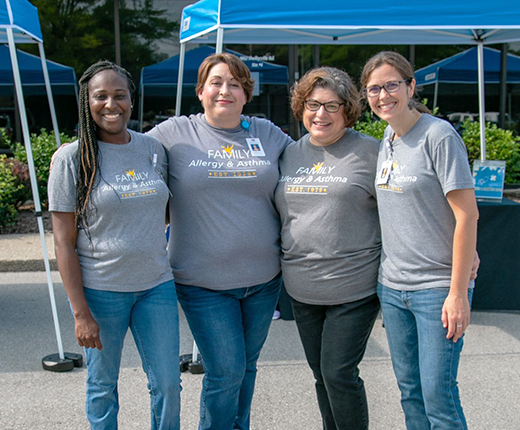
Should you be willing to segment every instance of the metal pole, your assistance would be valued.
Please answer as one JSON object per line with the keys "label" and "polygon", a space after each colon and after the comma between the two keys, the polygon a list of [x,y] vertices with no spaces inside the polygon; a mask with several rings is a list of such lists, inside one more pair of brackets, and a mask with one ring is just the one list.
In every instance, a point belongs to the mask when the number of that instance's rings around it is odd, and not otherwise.
{"label": "metal pole", "polygon": [[[289,45],[289,87],[292,88],[293,84],[299,79],[298,66],[298,45]],[[298,122],[295,119],[290,110],[290,107],[288,107],[289,113],[289,131],[291,136],[295,139],[299,139],[300,135],[300,130]]]}
{"label": "metal pole", "polygon": [[30,136],[23,95],[14,39],[12,28],[8,27],[6,30],[7,34],[17,98],[19,110],[21,112],[20,116],[30,175],[30,179],[34,204],[43,251],[45,268],[47,276],[47,280],[51,304],[60,359],[65,360],[62,341],[53,286],[51,278],[51,273],[48,254],[45,239],[43,223],[41,213],[41,207],[31,145]]}
{"label": "metal pole", "polygon": [[223,43],[224,33],[224,29],[219,27],[217,30],[216,47],[216,53],[222,53],[223,49]]}
{"label": "metal pole", "polygon": [[480,136],[481,156],[481,161],[485,161],[486,159],[485,127],[485,93],[484,70],[484,48],[483,44],[480,40],[477,45],[478,49],[478,85],[479,107]]}
{"label": "metal pole", "polygon": [[119,0],[114,0],[114,22],[115,44],[115,53],[116,63],[117,65],[121,65],[121,52],[120,35],[120,31],[119,8]]}
{"label": "metal pole", "polygon": [[434,91],[433,109],[435,109],[437,107],[438,99],[438,88],[439,84],[438,79],[438,73],[437,75],[437,81],[435,82]]}
{"label": "metal pole", "polygon": [[505,128],[506,105],[507,93],[507,63],[508,45],[504,43],[501,49],[501,58],[500,81],[500,97],[499,120],[499,128]]}
{"label": "metal pole", "polygon": [[315,67],[319,67],[320,63],[320,45],[314,45],[313,54],[313,66]]}
{"label": "metal pole", "polygon": [[60,136],[53,99],[49,76],[47,67],[46,58],[43,46],[43,43],[39,42],[38,43],[40,58],[42,63],[42,67],[47,95],[54,132],[58,149],[61,145]]}
{"label": "metal pole", "polygon": [[179,65],[178,75],[177,88],[177,92],[175,110],[175,116],[180,116],[181,114],[182,97],[183,83],[183,77],[185,58],[186,43],[182,43],[180,44]]}

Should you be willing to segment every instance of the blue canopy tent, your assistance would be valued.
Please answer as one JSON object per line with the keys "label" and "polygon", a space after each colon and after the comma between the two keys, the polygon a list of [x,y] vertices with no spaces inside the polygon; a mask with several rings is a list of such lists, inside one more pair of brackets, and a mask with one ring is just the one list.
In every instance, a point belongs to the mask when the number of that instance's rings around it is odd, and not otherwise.
{"label": "blue canopy tent", "polygon": [[[437,107],[439,84],[478,84],[478,75],[477,60],[478,54],[476,46],[467,50],[420,69],[415,72],[415,76],[418,86],[435,85],[433,106]],[[501,62],[501,52],[495,49],[484,47],[484,80],[485,84],[500,84]],[[507,76],[506,80],[508,84],[520,84],[520,57],[512,54],[507,54]]]}
{"label": "blue canopy tent", "polygon": [[[396,0],[392,2],[379,0],[363,3],[340,0],[329,0],[316,6],[316,2],[311,0],[286,1],[266,0],[259,2],[245,2],[241,0],[202,0],[183,9],[180,34],[181,52],[178,82],[182,82],[183,64],[186,43],[216,43],[217,52],[221,52],[223,43],[242,44],[325,44],[329,45],[352,44],[458,44],[477,45],[479,53],[479,94],[481,121],[481,142],[482,158],[485,159],[484,112],[483,48],[485,44],[507,43],[520,40],[520,3],[509,0],[495,0],[491,8],[487,0],[475,0],[470,3],[447,0],[438,0],[434,3],[426,0]],[[176,112],[180,112],[182,86],[179,85]]]}
{"label": "blue canopy tent", "polygon": [[27,0],[0,0],[0,45],[8,45],[16,95],[22,125],[23,137],[27,155],[35,211],[42,245],[45,267],[57,341],[59,352],[43,358],[42,362],[44,369],[60,371],[73,369],[74,365],[81,366],[82,358],[76,354],[64,354],[62,343],[49,261],[45,238],[41,205],[38,190],[27,117],[23,93],[19,62],[15,45],[19,43],[38,43],[42,70],[49,103],[54,131],[59,145],[59,134],[46,59],[43,47],[43,41],[37,9]]}
{"label": "blue canopy tent", "polygon": [[[39,57],[19,50],[16,50],[20,72],[21,82],[25,95],[46,95],[45,81],[41,61]],[[46,62],[50,83],[54,94],[62,94],[77,95],[77,81],[74,69],[49,60]],[[14,91],[14,87],[13,70],[10,57],[9,47],[5,45],[0,45],[0,95],[11,95]]]}
{"label": "blue canopy tent", "polygon": [[[180,56],[177,55],[156,64],[142,68],[139,88],[140,96],[140,110],[139,114],[140,124],[142,124],[144,101],[145,95],[152,96],[163,96],[174,95],[177,88],[178,75],[179,71]],[[241,58],[251,71],[255,84],[254,95],[260,94],[262,85],[288,85],[288,71],[287,67],[267,62],[253,58],[231,50],[225,51]],[[183,87],[192,89],[195,88],[197,82],[198,68],[205,58],[215,52],[215,48],[210,46],[200,46],[202,47],[187,51],[185,55],[185,61],[183,81]]]}

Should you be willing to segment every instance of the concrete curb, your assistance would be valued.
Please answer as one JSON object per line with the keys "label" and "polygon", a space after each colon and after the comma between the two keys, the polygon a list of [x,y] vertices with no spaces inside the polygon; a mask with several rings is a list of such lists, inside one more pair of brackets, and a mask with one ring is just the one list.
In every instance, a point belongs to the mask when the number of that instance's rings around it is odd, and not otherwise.
{"label": "concrete curb", "polygon": [[[29,234],[12,234],[0,235],[0,272],[28,272],[45,271],[45,267],[43,255],[42,242],[39,233],[33,233]],[[57,270],[57,265],[54,250],[54,244],[52,232],[45,234],[45,241],[50,264],[52,270]]]}
{"label": "concrete curb", "polygon": [[[0,261],[0,272],[34,272],[45,271],[45,264],[43,258],[39,259],[19,260],[4,261]],[[57,269],[57,263],[55,259],[50,259],[49,262],[51,270],[56,271]]]}

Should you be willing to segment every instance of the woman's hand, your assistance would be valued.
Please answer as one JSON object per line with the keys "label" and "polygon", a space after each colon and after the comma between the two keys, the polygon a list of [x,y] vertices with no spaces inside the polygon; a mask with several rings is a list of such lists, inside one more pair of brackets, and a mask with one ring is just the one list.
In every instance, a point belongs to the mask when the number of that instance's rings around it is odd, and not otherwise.
{"label": "woman's hand", "polygon": [[448,329],[446,337],[448,339],[452,339],[455,344],[463,335],[470,322],[470,308],[467,293],[464,295],[457,295],[450,292],[447,297],[443,305],[441,318],[443,323],[444,328]]}
{"label": "woman's hand", "polygon": [[470,309],[468,297],[468,285],[473,272],[476,276],[475,266],[479,263],[478,256],[475,252],[476,246],[478,211],[473,189],[460,189],[451,191],[447,195],[447,200],[453,212],[456,222],[453,243],[452,269],[450,290],[443,306],[441,318],[444,326],[448,331],[446,337],[456,342],[461,338],[470,322]]}
{"label": "woman's hand", "polygon": [[78,345],[87,348],[97,348],[101,351],[103,349],[102,344],[100,340],[99,333],[99,327],[95,320],[89,312],[87,316],[75,316],[75,332],[78,343]]}
{"label": "woman's hand", "polygon": [[55,251],[59,271],[72,308],[75,320],[75,333],[79,345],[88,348],[94,348],[103,349],[99,336],[99,329],[98,325],[92,316],[85,297],[82,282],[81,271],[78,256],[76,250],[77,230],[74,213],[62,212],[57,212],[53,211],[52,214]]}

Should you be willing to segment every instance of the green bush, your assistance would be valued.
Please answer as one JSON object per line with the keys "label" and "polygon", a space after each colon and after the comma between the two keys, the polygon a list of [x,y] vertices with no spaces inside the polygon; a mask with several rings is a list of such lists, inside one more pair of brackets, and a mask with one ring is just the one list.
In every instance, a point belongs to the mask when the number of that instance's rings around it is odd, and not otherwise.
{"label": "green bush", "polygon": [[[357,121],[353,128],[358,131],[365,134],[374,137],[381,142],[384,136],[384,132],[388,124],[387,122],[380,119],[372,115],[369,111],[365,112],[364,118]],[[440,109],[437,106],[431,113],[432,115],[436,115]],[[428,100],[426,98],[421,100],[421,103],[426,107]]]}
{"label": "green bush", "polygon": [[358,131],[365,134],[373,137],[380,141],[384,138],[384,132],[388,124],[384,121],[378,119],[374,119],[369,112],[366,112],[364,119],[356,122],[353,128]]}
{"label": "green bush", "polygon": [[19,193],[23,187],[15,176],[12,171],[13,161],[12,159],[8,159],[6,155],[0,155],[0,228],[12,225],[16,222],[18,215],[16,204]]}
{"label": "green bush", "polygon": [[[31,143],[32,151],[38,183],[38,191],[43,205],[47,202],[47,186],[50,164],[52,156],[57,149],[57,145],[54,132],[48,133],[44,128],[39,135],[33,134],[31,136]],[[14,157],[27,165],[27,156],[25,147],[22,143],[17,143],[14,152]],[[60,132],[61,143],[72,142],[74,139]],[[30,184],[28,186],[30,189]]]}
{"label": "green bush", "polygon": [[[488,122],[485,127],[486,143],[486,160],[502,160],[506,161],[506,166],[505,183],[520,183],[520,137],[514,136],[512,131],[499,128],[494,124]],[[467,148],[470,164],[473,165],[473,161],[480,159],[481,154],[480,147],[480,127],[479,122],[473,122],[467,119],[462,125],[462,131],[461,136]]]}
{"label": "green bush", "polygon": [[5,128],[0,128],[0,149],[11,149],[12,145],[11,139],[7,133]]}

